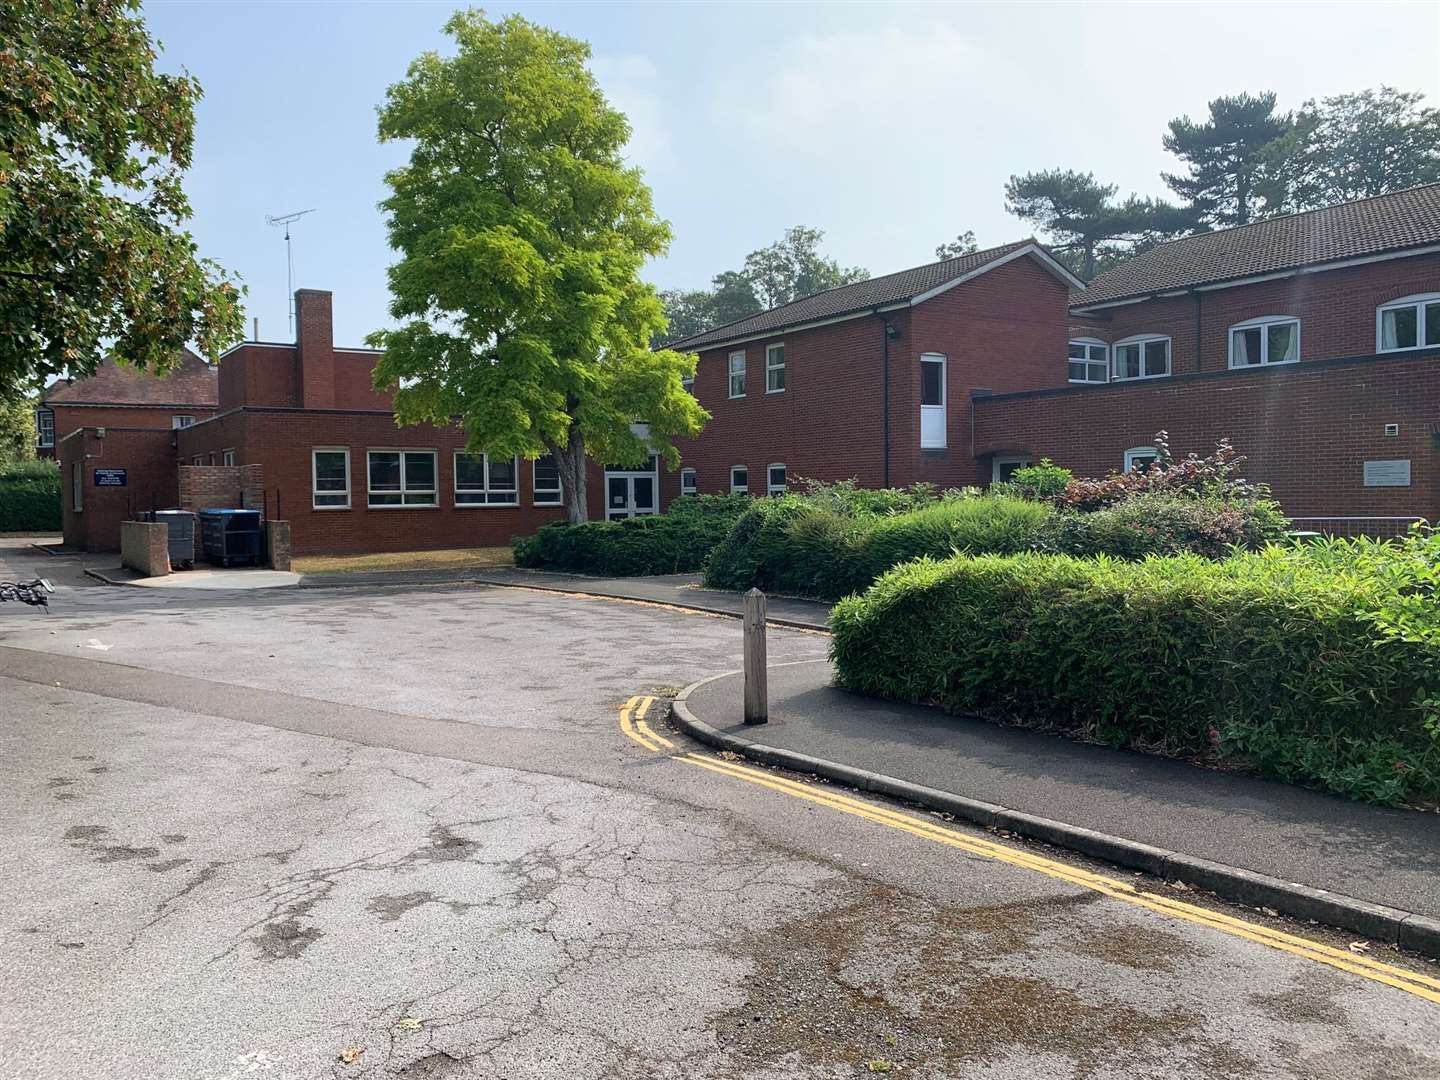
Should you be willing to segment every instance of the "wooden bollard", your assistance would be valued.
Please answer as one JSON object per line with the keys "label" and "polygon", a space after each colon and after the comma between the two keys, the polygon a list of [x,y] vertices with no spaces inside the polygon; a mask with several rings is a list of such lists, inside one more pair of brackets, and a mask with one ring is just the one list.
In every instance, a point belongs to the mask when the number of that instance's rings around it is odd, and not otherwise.
{"label": "wooden bollard", "polygon": [[760,590],[753,588],[744,594],[743,636],[744,670],[744,723],[748,725],[765,724],[768,720],[767,658],[766,651],[766,597]]}

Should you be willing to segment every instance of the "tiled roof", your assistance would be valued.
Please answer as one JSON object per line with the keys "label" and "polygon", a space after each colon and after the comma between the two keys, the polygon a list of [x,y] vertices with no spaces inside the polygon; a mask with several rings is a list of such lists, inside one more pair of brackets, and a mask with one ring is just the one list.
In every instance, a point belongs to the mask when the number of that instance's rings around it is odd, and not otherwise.
{"label": "tiled roof", "polygon": [[1157,246],[1096,277],[1086,288],[1071,293],[1072,308],[1133,298],[1324,263],[1402,251],[1408,248],[1440,244],[1440,184],[1430,184],[1371,198],[1183,238]]}
{"label": "tiled roof", "polygon": [[1028,246],[1042,250],[1035,241],[1029,239],[826,290],[668,344],[668,348],[695,351],[728,341],[776,332],[795,326],[904,302]]}
{"label": "tiled roof", "polygon": [[92,377],[53,387],[45,393],[46,404],[95,404],[218,407],[218,371],[186,348],[180,364],[165,377],[157,377],[107,359],[100,364]]}

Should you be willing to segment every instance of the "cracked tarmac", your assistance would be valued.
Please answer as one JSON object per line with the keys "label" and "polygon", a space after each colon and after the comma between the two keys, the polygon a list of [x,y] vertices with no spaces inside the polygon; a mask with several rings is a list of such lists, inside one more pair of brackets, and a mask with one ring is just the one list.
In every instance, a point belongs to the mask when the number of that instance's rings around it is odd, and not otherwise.
{"label": "cracked tarmac", "polygon": [[[50,619],[0,613],[0,771],[9,810],[0,853],[0,1076],[17,1080],[102,1076],[107,1080],[545,1077],[1041,1077],[1432,1077],[1440,1074],[1440,1007],[1372,982],[979,857],[934,848],[867,823],[645,754],[615,730],[616,707],[630,694],[731,668],[739,636],[733,621],[500,588],[160,599],[138,590],[64,590]],[[823,655],[824,637],[773,631],[771,662]],[[102,655],[80,646],[95,636],[114,647]]]}

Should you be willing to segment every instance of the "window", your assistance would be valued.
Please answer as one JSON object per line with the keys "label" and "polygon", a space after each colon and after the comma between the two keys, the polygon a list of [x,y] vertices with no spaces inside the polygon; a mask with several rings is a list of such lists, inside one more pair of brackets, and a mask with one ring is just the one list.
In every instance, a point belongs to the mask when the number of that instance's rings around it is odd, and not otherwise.
{"label": "window", "polygon": [[172,415],[172,430],[182,429],[191,426],[195,425],[195,417],[192,415]]}
{"label": "window", "polygon": [[75,460],[72,464],[71,475],[72,497],[72,511],[78,513],[83,511],[83,463]]}
{"label": "window", "polygon": [[778,393],[785,391],[785,348],[784,343],[766,346],[766,393]]}
{"label": "window", "polygon": [[695,379],[693,375],[689,376],[685,376],[681,378],[682,387],[693,395]]}
{"label": "window", "polygon": [[533,495],[534,505],[540,506],[559,505],[563,502],[560,472],[553,456],[547,454],[535,460],[533,467]]}
{"label": "window", "polygon": [[1440,346],[1440,292],[1408,296],[1386,304],[1377,309],[1377,352],[1385,352],[1435,346]]}
{"label": "window", "polygon": [[518,459],[514,457],[507,459],[492,459],[486,454],[475,455],[457,451],[454,456],[455,474],[455,506],[499,505],[510,506],[518,505]]}
{"label": "window", "polygon": [[697,471],[692,468],[686,468],[681,470],[680,476],[681,492],[682,495],[693,495],[697,494],[698,488],[698,478]]}
{"label": "window", "polygon": [[746,353],[742,350],[729,353],[728,363],[729,379],[729,397],[733,399],[744,397],[746,392]]}
{"label": "window", "polygon": [[1127,339],[1114,345],[1114,364],[1113,379],[1125,380],[1162,377],[1170,375],[1171,341],[1168,337],[1154,335]]}
{"label": "window", "polygon": [[419,507],[433,507],[438,505],[436,485],[436,452],[431,450],[370,450],[367,455],[368,463],[368,507],[383,508],[408,506]]}
{"label": "window", "polygon": [[1124,472],[1129,472],[1146,470],[1159,459],[1158,451],[1153,447],[1146,446],[1127,449],[1124,455]]}
{"label": "window", "polygon": [[207,464],[213,467],[216,463],[216,455],[214,451],[210,451],[208,455],[208,460]]}
{"label": "window", "polygon": [[1068,380],[1073,383],[1104,383],[1108,381],[1108,346],[1098,339],[1082,338],[1069,341],[1068,362]]}
{"label": "window", "polygon": [[226,466],[236,466],[236,452],[233,448],[222,451],[222,463]]}
{"label": "window", "polygon": [[193,456],[192,461],[192,465],[197,466],[203,465],[204,461],[204,455],[198,454]]}
{"label": "window", "polygon": [[1022,468],[1030,466],[1032,462],[1028,456],[1016,455],[996,455],[992,463],[992,483],[1007,483],[1011,481],[1016,470]]}
{"label": "window", "polygon": [[946,436],[946,389],[945,382],[946,358],[939,354],[924,354],[920,359],[921,407],[920,444],[921,448],[943,448],[947,445]]}
{"label": "window", "polygon": [[730,475],[730,487],[731,493],[744,495],[748,494],[748,466],[731,466]]}
{"label": "window", "polygon": [[55,424],[53,409],[36,409],[35,414],[35,419],[37,435],[37,448],[50,448],[54,446]]}
{"label": "window", "polygon": [[1268,316],[1240,323],[1230,329],[1229,348],[1229,363],[1231,368],[1239,368],[1262,365],[1294,362],[1299,361],[1300,321],[1289,316]]}
{"label": "window", "polygon": [[348,448],[317,448],[312,451],[312,508],[317,509],[348,509],[350,505],[350,457]]}
{"label": "window", "polygon": [[787,477],[785,464],[781,463],[767,465],[767,494],[772,496],[784,494],[787,489]]}

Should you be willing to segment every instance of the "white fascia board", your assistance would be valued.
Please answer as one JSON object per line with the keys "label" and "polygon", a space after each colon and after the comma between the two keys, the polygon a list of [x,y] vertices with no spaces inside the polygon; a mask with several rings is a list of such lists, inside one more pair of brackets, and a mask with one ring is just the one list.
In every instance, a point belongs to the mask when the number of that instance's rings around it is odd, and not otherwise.
{"label": "white fascia board", "polygon": [[909,302],[910,306],[918,305],[968,281],[1023,257],[1032,257],[1044,268],[1072,288],[1083,287],[1083,283],[1060,264],[1037,244],[1029,244],[1002,257],[995,259],[912,298]]}
{"label": "white fascia board", "polygon": [[909,306],[909,302],[901,302],[860,310],[829,318],[787,325],[744,336],[724,339],[692,348],[670,345],[664,348],[696,354],[759,340],[783,337],[789,334],[860,318],[871,317],[877,313],[903,309]]}
{"label": "white fascia board", "polygon": [[225,350],[220,354],[218,359],[221,359],[242,348],[265,348],[295,350],[298,346],[293,343],[280,343],[249,341],[242,341]]}

